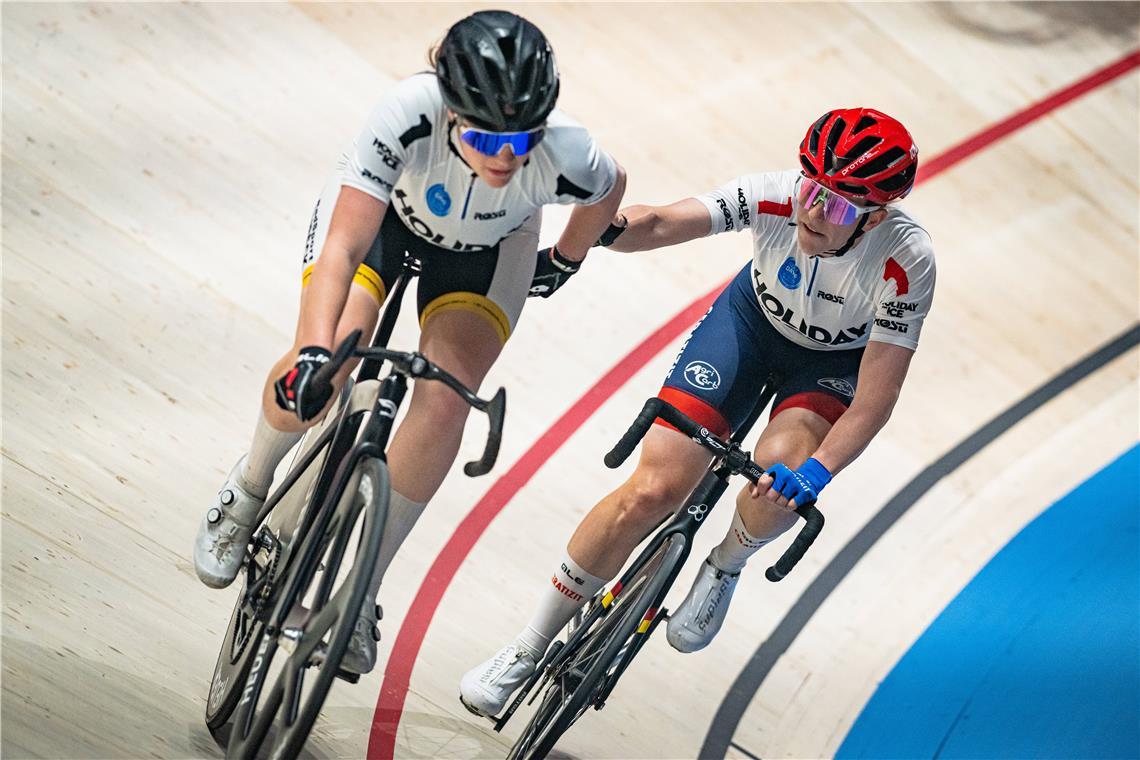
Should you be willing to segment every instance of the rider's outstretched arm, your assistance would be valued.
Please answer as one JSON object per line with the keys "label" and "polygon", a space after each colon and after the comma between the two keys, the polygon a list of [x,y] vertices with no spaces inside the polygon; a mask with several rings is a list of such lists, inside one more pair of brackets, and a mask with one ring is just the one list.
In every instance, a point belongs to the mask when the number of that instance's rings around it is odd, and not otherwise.
{"label": "rider's outstretched arm", "polygon": [[298,345],[333,348],[336,329],[344,308],[355,272],[363,261],[378,232],[387,204],[374,197],[352,187],[344,186],[341,190],[331,218],[329,231],[322,251],[313,268],[298,323]]}
{"label": "rider's outstretched arm", "polygon": [[568,222],[557,244],[558,251],[565,258],[575,262],[583,261],[588,250],[605,230],[617,212],[623,197],[626,185],[626,173],[620,165],[615,165],[616,175],[612,189],[603,197],[593,204],[576,206],[572,211]]}
{"label": "rider's outstretched arm", "polygon": [[[619,216],[626,219],[626,229],[609,247],[613,250],[621,252],[632,252],[650,250],[682,243],[708,235],[711,230],[710,216],[705,206],[695,198],[687,198],[665,206],[634,205],[621,210]],[[614,222],[621,227],[621,218]]]}

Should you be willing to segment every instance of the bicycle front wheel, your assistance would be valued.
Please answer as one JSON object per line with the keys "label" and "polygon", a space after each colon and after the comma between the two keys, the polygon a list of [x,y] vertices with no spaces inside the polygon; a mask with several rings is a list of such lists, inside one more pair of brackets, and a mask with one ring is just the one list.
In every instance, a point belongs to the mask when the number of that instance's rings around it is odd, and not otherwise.
{"label": "bicycle front wheel", "polygon": [[[263,637],[237,709],[226,756],[232,758],[254,758],[272,727],[273,733],[268,754],[271,758],[295,758],[301,751],[336,676],[364,600],[377,557],[385,523],[390,489],[387,467],[382,460],[366,457],[356,465],[358,485],[345,493],[323,532],[306,535],[297,562],[287,569],[278,603],[270,620],[285,620],[277,635]],[[311,541],[318,542],[317,562],[304,563],[305,547]],[[290,610],[283,609],[290,599],[296,599]]]}
{"label": "bicycle front wheel", "polygon": [[612,607],[578,642],[574,650],[558,664],[551,676],[551,682],[539,708],[508,756],[512,760],[545,758],[562,736],[595,700],[599,694],[612,692],[613,682],[626,668],[626,659],[635,655],[639,648],[636,637],[647,635],[658,606],[684,557],[686,540],[683,535],[676,534],[669,537],[633,574],[611,603]]}

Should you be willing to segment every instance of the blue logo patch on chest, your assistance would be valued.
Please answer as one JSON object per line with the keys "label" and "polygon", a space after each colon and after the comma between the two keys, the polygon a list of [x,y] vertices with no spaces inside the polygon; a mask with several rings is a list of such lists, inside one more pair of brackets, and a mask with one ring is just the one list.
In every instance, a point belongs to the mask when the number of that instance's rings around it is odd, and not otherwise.
{"label": "blue logo patch on chest", "polygon": [[426,192],[425,196],[429,209],[434,215],[442,217],[447,215],[451,207],[451,198],[442,183],[438,183],[429,187]]}
{"label": "blue logo patch on chest", "polygon": [[778,280],[784,287],[790,290],[797,288],[802,279],[802,272],[797,266],[793,258],[789,256],[780,267],[778,271]]}

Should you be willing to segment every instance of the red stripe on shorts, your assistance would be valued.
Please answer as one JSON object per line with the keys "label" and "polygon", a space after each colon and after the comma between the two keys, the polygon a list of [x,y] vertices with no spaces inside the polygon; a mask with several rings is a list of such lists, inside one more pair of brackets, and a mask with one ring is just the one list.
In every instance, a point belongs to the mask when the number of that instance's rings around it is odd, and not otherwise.
{"label": "red stripe on shorts", "polygon": [[[731,427],[720,412],[714,407],[701,399],[686,392],[672,387],[663,387],[656,396],[671,404],[683,413],[719,437],[724,438],[731,432]],[[654,423],[670,429],[677,429],[672,425],[659,419]]]}
{"label": "red stripe on shorts", "polygon": [[833,396],[822,392],[810,391],[792,395],[785,399],[773,410],[770,419],[787,409],[795,407],[807,409],[816,413],[833,425],[847,409],[847,405]]}

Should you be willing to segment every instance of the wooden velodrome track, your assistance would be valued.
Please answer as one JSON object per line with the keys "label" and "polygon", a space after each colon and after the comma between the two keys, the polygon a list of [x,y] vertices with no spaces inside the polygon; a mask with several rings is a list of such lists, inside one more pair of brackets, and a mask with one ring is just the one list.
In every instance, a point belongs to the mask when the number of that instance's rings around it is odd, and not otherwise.
{"label": "wooden velodrome track", "polygon": [[[1137,4],[518,5],[551,36],[564,77],[562,103],[630,172],[626,203],[675,201],[748,171],[791,168],[803,128],[830,106],[868,104],[900,117],[917,137],[929,175],[906,204],[931,230],[940,264],[937,297],[903,397],[888,428],[824,496],[829,527],[798,570],[779,586],[762,580],[763,553],[743,580],[725,630],[709,650],[686,658],[655,637],[603,712],[588,714],[559,748],[570,757],[694,757],[706,746],[735,757],[818,757],[833,754],[879,681],[962,586],[1025,524],[1139,438],[1135,339],[946,467],[815,607],[755,690],[725,695],[758,649],[843,548],[897,492],[1002,412],[1137,323]],[[425,51],[468,5],[3,5],[3,757],[220,756],[201,719],[209,676],[234,596],[199,585],[188,557],[202,509],[248,440],[264,371],[289,343],[296,309],[301,249],[313,198],[379,92],[424,65]],[[519,630],[575,523],[626,471],[606,471],[600,457],[658,384],[702,302],[751,255],[744,237],[721,236],[650,255],[593,252],[583,273],[553,300],[533,302],[484,388],[506,385],[511,405],[499,467],[483,482],[452,474],[388,574],[380,666],[356,687],[337,684],[307,749],[313,756],[501,757],[510,742],[467,714],[456,700],[458,676]],[[700,556],[723,535],[731,509],[718,509],[697,541]],[[554,240],[567,214],[548,212],[543,239]],[[414,319],[400,325],[392,346],[414,345]],[[478,422],[460,457],[472,458],[482,441]],[[696,568],[692,562],[669,599],[677,604]],[[1007,130],[971,138],[1019,113]]]}

